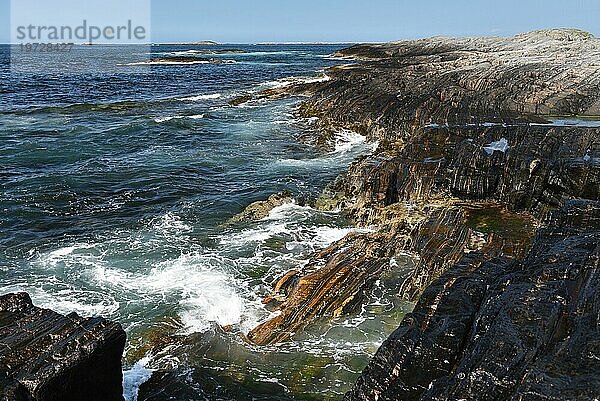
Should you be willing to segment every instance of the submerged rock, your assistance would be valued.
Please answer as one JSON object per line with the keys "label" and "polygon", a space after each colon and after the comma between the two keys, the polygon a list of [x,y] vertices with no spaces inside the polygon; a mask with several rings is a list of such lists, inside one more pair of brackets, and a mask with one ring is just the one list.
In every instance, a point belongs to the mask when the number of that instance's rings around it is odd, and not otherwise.
{"label": "submerged rock", "polygon": [[254,202],[248,206],[240,213],[231,218],[226,224],[237,224],[257,221],[267,217],[274,208],[281,206],[285,204],[295,202],[290,192],[285,191],[283,192],[271,195],[267,200]]}
{"label": "submerged rock", "polygon": [[[300,378],[286,377],[285,383],[272,379],[278,375],[257,374],[257,372],[276,371],[290,369],[286,364],[292,363],[298,365],[298,369],[313,365],[315,361],[309,355],[295,359],[288,353],[266,352],[261,354],[255,349],[249,348],[247,342],[238,336],[224,331],[219,327],[215,326],[205,332],[188,335],[178,335],[170,337],[170,346],[159,345],[150,352],[153,356],[148,366],[153,370],[152,378],[140,385],[138,401],[189,400],[201,399],[206,400],[267,401],[291,401],[296,399],[291,392]],[[307,400],[320,400],[323,398],[306,396]]]}
{"label": "submerged rock", "polygon": [[253,96],[249,95],[241,95],[243,96],[239,96],[229,101],[229,104],[232,106],[239,106],[249,102],[249,101],[253,100]]}
{"label": "submerged rock", "polygon": [[544,400],[594,400],[600,393],[600,333],[598,329],[600,281],[598,270],[600,255],[600,202],[574,201],[551,215],[537,235],[532,249],[522,261],[499,258],[484,263],[478,254],[469,255],[430,286],[422,295],[415,309],[381,347],[352,390],[345,397],[346,401],[371,400],[440,400],[457,399],[480,400],[497,399]]}
{"label": "submerged rock", "polygon": [[74,314],[64,316],[49,310],[35,307],[26,293],[4,295],[0,297],[0,400],[12,401],[123,401],[121,360],[127,336],[119,324],[100,318],[82,318]]}

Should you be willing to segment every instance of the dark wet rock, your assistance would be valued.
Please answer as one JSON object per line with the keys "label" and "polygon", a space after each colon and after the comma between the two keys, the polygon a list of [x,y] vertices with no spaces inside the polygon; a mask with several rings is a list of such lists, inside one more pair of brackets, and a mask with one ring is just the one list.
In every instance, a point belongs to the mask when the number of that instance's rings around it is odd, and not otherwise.
{"label": "dark wet rock", "polygon": [[330,79],[295,89],[311,96],[297,109],[301,117],[317,117],[316,136],[326,138],[339,129],[353,129],[380,143],[374,154],[359,159],[326,190],[316,204],[327,211],[340,208],[359,226],[374,229],[373,233],[345,238],[317,256],[304,268],[291,273],[276,285],[276,291],[268,301],[282,312],[250,333],[250,340],[262,345],[287,339],[317,319],[334,317],[360,304],[362,295],[383,272],[392,257],[408,253],[415,256],[417,262],[398,290],[400,296],[416,301],[432,282],[470,254],[477,253],[479,264],[500,257],[511,259],[522,259],[531,247],[533,236],[548,214],[573,198],[600,200],[600,129],[591,127],[560,127],[545,124],[549,114],[600,115],[600,62],[600,40],[575,30],[550,30],[519,35],[513,38],[435,38],[378,45],[359,45],[340,52],[340,56],[371,60],[363,63],[340,66],[326,71]]}
{"label": "dark wet rock", "polygon": [[244,104],[252,100],[253,100],[253,96],[249,95],[243,95],[238,97],[237,97],[228,102],[230,103],[229,104],[233,106],[239,106]]}
{"label": "dark wet rock", "polygon": [[[427,128],[415,131],[401,148],[358,161],[327,190],[346,202],[342,205],[358,224],[370,224],[377,219],[379,210],[395,203],[402,202],[418,203],[455,198],[471,201],[494,200],[503,204],[513,211],[528,211],[540,217],[550,210],[560,206],[565,200],[574,197],[597,199],[600,195],[600,164],[593,161],[600,157],[600,129],[593,128],[516,126],[506,127]],[[485,148],[505,140],[509,148],[504,152],[497,150],[490,154]],[[586,160],[586,154],[593,159]]]}
{"label": "dark wet rock", "polygon": [[520,260],[498,258],[483,263],[479,254],[469,255],[432,284],[422,295],[415,309],[382,346],[345,400],[446,400],[450,399],[593,400],[600,394],[600,332],[597,325],[600,312],[600,277],[598,273],[600,254],[600,203],[591,201],[569,201],[565,207],[553,213],[536,236],[533,247],[526,257]]}
{"label": "dark wet rock", "polygon": [[64,316],[49,310],[35,307],[27,293],[0,296],[0,395],[2,400],[11,401],[123,401],[121,359],[127,337],[120,325],[101,318],[82,318],[74,314]]}
{"label": "dark wet rock", "polygon": [[[275,284],[273,294],[264,301],[281,314],[263,323],[249,333],[248,339],[256,344],[263,345],[287,341],[309,324],[322,318],[333,318],[353,312],[360,308],[366,296],[370,292],[382,273],[393,267],[392,258],[400,258],[408,252],[420,256],[414,263],[405,263],[405,278],[398,291],[410,300],[416,298],[429,282],[461,259],[465,252],[483,251],[488,259],[498,255],[523,256],[528,248],[535,229],[535,222],[530,216],[507,212],[496,204],[466,204],[456,203],[453,207],[439,205],[426,207],[421,211],[399,205],[387,209],[381,213],[382,224],[377,231],[369,233],[354,233],[337,242],[316,256],[303,268],[289,272]],[[519,226],[519,235],[510,229],[515,225]]]}
{"label": "dark wet rock", "polygon": [[[458,260],[473,234],[468,229],[505,238],[501,247],[486,246],[488,252],[518,256],[527,245],[538,220],[570,198],[600,199],[600,164],[593,161],[600,156],[600,130],[594,128],[528,127],[487,127],[482,128],[428,128],[417,132],[397,151],[364,158],[356,163],[327,190],[330,208],[341,207],[359,225],[365,226],[385,224],[390,218],[387,210],[404,205],[411,207],[416,216],[421,215],[425,218],[413,234],[414,240],[408,250],[419,256],[421,262],[401,289],[402,296],[416,300],[421,291],[436,277]],[[496,203],[506,210],[503,216],[496,216],[495,208],[479,208],[479,219],[487,219],[489,227],[469,227],[466,217],[456,209],[456,201],[476,206],[482,201]],[[510,147],[506,152],[496,151],[489,155],[484,147],[505,138]],[[427,225],[449,227],[453,229],[433,235],[428,234]],[[514,251],[506,252],[512,242]],[[508,213],[513,215],[512,220],[506,218]],[[586,154],[592,155],[592,159],[586,160]],[[450,257],[436,257],[436,253]],[[433,244],[427,238],[435,238]],[[450,253],[437,251],[447,249]]]}
{"label": "dark wet rock", "polygon": [[600,40],[579,31],[556,31],[529,32],[512,38],[434,38],[377,45],[360,45],[341,52],[346,56],[376,53],[376,60],[334,68],[327,71],[330,80],[319,85],[305,108],[307,115],[325,114],[322,125],[362,125],[372,138],[388,143],[401,142],[412,135],[413,131],[428,124],[457,125],[497,122],[531,121],[542,122],[547,115],[577,115],[600,116],[600,90],[598,84],[600,77]]}
{"label": "dark wet rock", "polygon": [[294,199],[290,193],[286,191],[271,195],[267,200],[254,202],[248,206],[240,213],[231,218],[228,222],[228,224],[235,224],[252,222],[260,220],[268,216],[271,211],[275,208],[283,205],[287,203],[293,203]]}

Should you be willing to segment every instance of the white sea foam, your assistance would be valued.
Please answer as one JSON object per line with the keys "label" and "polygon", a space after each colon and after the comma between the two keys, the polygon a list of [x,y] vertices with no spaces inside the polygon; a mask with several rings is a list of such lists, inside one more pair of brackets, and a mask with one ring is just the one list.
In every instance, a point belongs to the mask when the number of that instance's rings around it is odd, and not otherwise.
{"label": "white sea foam", "polygon": [[292,220],[298,216],[307,217],[318,211],[309,206],[301,206],[293,202],[289,202],[274,208],[270,211],[268,216],[263,219],[263,221],[274,221],[287,219]]}
{"label": "white sea foam", "polygon": [[171,233],[178,234],[194,230],[192,226],[183,222],[182,218],[178,216],[171,212],[167,212],[167,213],[161,216],[153,218],[150,222],[150,226],[155,230],[161,233]]}
{"label": "white sea foam", "polygon": [[222,96],[219,92],[214,94],[205,94],[193,96],[188,97],[178,98],[178,100],[185,101],[197,101],[206,100],[217,99],[221,97]]}
{"label": "white sea foam", "polygon": [[[117,312],[120,306],[119,302],[109,295],[99,292],[88,290],[81,290],[67,289],[68,285],[59,281],[55,277],[53,280],[45,279],[44,282],[35,282],[19,285],[11,285],[0,288],[0,293],[8,293],[27,292],[31,297],[35,305],[45,308],[48,308],[65,315],[74,312],[84,317],[88,317],[101,316],[105,317],[110,316]],[[50,291],[40,287],[44,284],[65,287],[65,289],[54,289]]]}
{"label": "white sea foam", "polygon": [[288,78],[283,78],[281,79],[272,81],[268,81],[262,84],[262,86],[264,86],[275,89],[280,88],[291,85],[294,82],[290,79]]}
{"label": "white sea foam", "polygon": [[118,64],[118,66],[133,66],[156,65],[163,65],[167,66],[180,65],[189,65],[210,64],[234,64],[237,62],[234,60],[223,60],[219,63],[217,63],[211,60],[200,60],[196,61],[149,61],[135,62],[123,64]]}
{"label": "white sea foam", "polygon": [[569,127],[580,127],[595,128],[600,127],[600,120],[594,119],[583,119],[573,118],[571,119],[559,119],[553,120],[548,123],[533,123],[529,125],[538,126],[546,126]]}
{"label": "white sea foam", "polygon": [[499,151],[503,153],[506,153],[509,149],[510,147],[507,139],[502,137],[499,141],[493,142],[483,147],[484,151],[485,150],[488,155],[492,155],[495,151]]}
{"label": "white sea foam", "polygon": [[144,285],[152,291],[166,294],[173,293],[180,293],[180,304],[183,310],[180,315],[184,323],[191,332],[203,331],[209,328],[211,321],[220,325],[232,325],[240,322],[243,314],[245,302],[239,293],[241,285],[230,274],[211,266],[205,255],[183,255],[177,259],[162,263],[143,279]]}
{"label": "white sea foam", "polygon": [[[334,226],[335,215],[321,212],[306,206],[290,203],[274,208],[267,217],[248,229],[224,233],[218,237],[219,247],[209,252],[199,249],[175,257],[165,254],[166,259],[151,266],[137,260],[138,267],[131,269],[122,261],[157,251],[167,241],[170,246],[186,239],[193,227],[172,211],[147,221],[142,229],[131,233],[117,232],[103,242],[75,244],[59,248],[41,255],[32,262],[39,266],[57,271],[56,282],[46,282],[50,292],[28,288],[19,289],[30,291],[38,304],[66,313],[75,311],[85,316],[111,316],[118,312],[120,306],[115,297],[122,301],[124,308],[139,308],[141,304],[150,304],[159,309],[164,305],[178,305],[177,311],[187,332],[201,332],[210,328],[212,324],[236,326],[247,333],[269,314],[260,301],[262,294],[238,269],[251,269],[261,265],[269,266],[270,277],[276,277],[291,268],[303,264],[312,252],[326,247],[354,230],[348,227]],[[285,241],[285,250],[274,252],[269,244],[272,238]],[[73,283],[81,283],[86,289],[74,288]],[[237,250],[249,251],[242,257]],[[331,224],[323,223],[323,218],[331,220]],[[132,389],[127,397],[135,397]],[[174,247],[184,249],[185,243]]]}
{"label": "white sea foam", "polygon": [[185,51],[167,52],[162,54],[170,55],[181,56],[198,54],[202,54],[202,52],[197,50],[187,50]]}
{"label": "white sea foam", "polygon": [[[46,270],[57,270],[53,282],[46,280],[44,284],[52,288],[52,292],[26,287],[9,289],[31,292],[36,303],[64,313],[75,311],[84,316],[111,315],[118,311],[120,304],[113,299],[113,294],[126,294],[124,300],[145,300],[157,304],[179,304],[179,314],[188,332],[205,331],[213,323],[224,325],[238,324],[244,329],[250,330],[259,319],[254,316],[259,304],[243,281],[235,277],[235,262],[222,256],[218,252],[210,253],[199,251],[187,253],[175,258],[167,259],[146,270],[143,266],[134,271],[127,270],[119,261],[128,257],[153,252],[166,241],[171,246],[185,240],[185,235],[194,228],[177,215],[169,212],[147,222],[145,229],[131,234],[115,233],[114,237],[104,242],[92,244],[84,243],[67,246],[39,255],[32,263]],[[102,292],[73,288],[72,281],[86,283],[85,287],[102,289]]]}
{"label": "white sea foam", "polygon": [[287,243],[288,250],[298,245],[314,250],[324,248],[341,239],[351,232],[367,232],[369,231],[350,227],[339,227],[327,225],[315,225],[309,223],[310,219],[321,212],[307,206],[300,206],[294,203],[287,203],[273,209],[266,218],[260,221],[255,227],[243,230],[237,233],[221,237],[221,244],[229,246],[242,244],[263,243],[274,237],[286,237],[290,239]]}
{"label": "white sea foam", "polygon": [[324,82],[331,80],[331,77],[325,74],[322,74],[316,77],[307,77],[303,76],[289,77],[283,78],[276,80],[264,82],[261,86],[270,88],[275,89],[281,88],[295,84],[306,84]]}
{"label": "white sea foam", "polygon": [[313,158],[291,159],[280,159],[274,163],[280,166],[303,168],[313,168],[317,166],[328,166],[334,161],[338,163],[350,163],[356,157],[363,152],[371,152],[376,151],[379,146],[379,142],[375,142],[367,144],[365,136],[349,130],[342,130],[335,134],[334,150],[326,155]]}
{"label": "white sea foam", "polygon": [[159,263],[147,273],[125,273],[116,269],[97,268],[94,273],[96,281],[107,286],[119,286],[121,290],[132,291],[142,296],[167,304],[178,303],[180,307],[179,314],[187,332],[202,332],[209,328],[212,322],[223,325],[245,324],[253,328],[252,311],[247,309],[252,307],[252,299],[244,298],[242,294],[249,295],[249,290],[225,268],[233,263],[216,254],[191,253],[183,255],[175,259],[167,260]]}
{"label": "white sea foam", "polygon": [[76,244],[64,247],[48,252],[40,254],[33,263],[37,266],[44,269],[54,269],[58,267],[67,266],[67,267],[76,263],[87,265],[92,265],[96,263],[97,257],[95,254],[86,251],[94,248],[95,244],[83,243]]}
{"label": "white sea foam", "polygon": [[195,120],[204,118],[204,114],[197,114],[199,115],[181,116],[177,116],[159,117],[154,119],[155,122],[160,123],[167,122],[172,120],[183,119],[190,119]]}
{"label": "white sea foam", "polygon": [[321,75],[321,76],[313,78],[309,78],[302,80],[302,83],[308,84],[309,83],[313,83],[326,82],[331,80],[331,77],[326,74]]}
{"label": "white sea foam", "polygon": [[153,371],[147,368],[149,362],[149,358],[145,357],[134,365],[130,370],[123,371],[123,388],[125,401],[137,401],[140,386],[144,383],[149,380],[152,375]]}
{"label": "white sea foam", "polygon": [[336,133],[335,146],[334,153],[346,153],[358,144],[362,144],[366,142],[366,137],[357,133],[353,131],[347,130],[343,130]]}

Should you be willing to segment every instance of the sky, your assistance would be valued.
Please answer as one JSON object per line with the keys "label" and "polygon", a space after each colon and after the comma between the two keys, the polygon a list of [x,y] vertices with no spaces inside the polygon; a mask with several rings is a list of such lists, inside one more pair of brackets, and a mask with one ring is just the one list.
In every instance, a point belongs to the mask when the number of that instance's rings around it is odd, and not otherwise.
{"label": "sky", "polygon": [[[453,36],[507,36],[536,29],[563,27],[580,28],[600,37],[600,0],[375,0],[155,0],[149,0],[151,4],[151,38],[153,42],[176,42],[210,40],[227,43],[288,42],[380,42],[440,35]],[[10,42],[10,0],[0,0],[0,43]],[[57,6],[56,12],[65,15],[70,11]]]}

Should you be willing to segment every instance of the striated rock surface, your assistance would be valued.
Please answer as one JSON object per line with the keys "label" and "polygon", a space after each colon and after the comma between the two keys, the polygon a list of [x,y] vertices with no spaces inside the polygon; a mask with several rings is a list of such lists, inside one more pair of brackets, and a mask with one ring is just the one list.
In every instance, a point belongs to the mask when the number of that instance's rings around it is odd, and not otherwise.
{"label": "striated rock surface", "polygon": [[[259,345],[287,340],[315,319],[335,317],[359,306],[364,295],[385,269],[391,268],[390,259],[409,252],[417,261],[398,290],[400,296],[415,302],[429,285],[469,254],[478,253],[480,263],[499,257],[521,259],[527,254],[535,233],[549,213],[573,198],[600,200],[600,123],[586,119],[600,115],[600,40],[578,30],[549,30],[528,33],[509,38],[434,38],[377,45],[358,45],[342,51],[337,56],[364,61],[328,69],[327,78],[285,89],[290,93],[310,96],[297,110],[301,116],[314,118],[317,129],[315,143],[326,141],[338,129],[352,129],[380,144],[374,154],[361,158],[324,191],[316,206],[329,210],[340,208],[360,227],[368,227],[374,232],[347,237],[315,257],[307,266],[287,274],[275,286],[274,295],[266,300],[282,313],[253,330],[248,337]],[[558,115],[575,117],[577,124],[551,123]]]}
{"label": "striated rock surface", "polygon": [[[359,225],[379,224],[389,219],[386,210],[399,204],[407,204],[434,221],[422,224],[444,225],[444,214],[452,214],[445,221],[445,226],[452,225],[453,230],[435,236],[440,247],[448,247],[455,242],[454,257],[441,259],[441,264],[431,259],[434,255],[426,249],[430,244],[419,231],[413,231],[414,240],[409,250],[421,257],[421,262],[403,285],[401,293],[409,299],[417,299],[421,291],[442,272],[457,261],[473,233],[458,229],[463,224],[480,234],[504,237],[502,249],[491,245],[488,238],[483,242],[490,257],[501,254],[519,256],[529,242],[533,226],[551,210],[558,207],[571,198],[600,199],[600,129],[594,128],[516,126],[512,127],[457,128],[426,128],[415,133],[403,147],[389,155],[381,155],[375,160],[367,158],[354,164],[329,190],[330,196],[341,200],[338,205],[345,209]],[[477,214],[456,210],[456,198],[465,205],[492,202],[505,211],[503,216],[495,211],[494,207],[479,207]],[[504,139],[510,148],[504,152],[497,150],[489,154],[485,148]],[[433,205],[445,212],[432,213]]]}
{"label": "striated rock surface", "polygon": [[82,318],[74,314],[64,316],[49,310],[35,307],[26,293],[4,295],[0,297],[0,399],[7,401],[123,401],[121,359],[127,337],[120,325],[101,318]]}
{"label": "striated rock surface", "polygon": [[[457,262],[467,249],[487,251],[489,257],[503,253],[509,255],[521,255],[529,244],[529,237],[533,235],[534,222],[526,217],[505,212],[496,205],[488,204],[465,205],[458,203],[453,207],[444,207],[433,205],[424,209],[423,214],[414,208],[397,207],[386,211],[387,223],[382,225],[379,230],[368,233],[354,233],[337,242],[316,256],[303,268],[288,273],[276,284],[272,296],[264,300],[281,312],[278,316],[258,326],[247,335],[253,343],[263,345],[286,341],[312,321],[323,318],[333,318],[358,310],[376,282],[387,269],[396,268],[394,260],[408,252],[419,252],[422,256],[415,266],[404,263],[407,278],[424,269],[430,275],[441,272],[447,264]],[[508,224],[519,224],[521,232],[516,236],[498,231],[485,233],[477,230],[482,223],[476,219],[483,210],[486,216],[491,215],[498,219],[504,219],[502,228]],[[414,283],[408,278],[402,286]]]}
{"label": "striated rock surface", "polygon": [[[318,255],[301,271],[293,271],[283,277],[275,287],[274,298],[281,297],[285,299],[278,308],[282,313],[249,332],[248,339],[256,344],[265,345],[289,340],[294,333],[300,330],[310,321],[324,317],[332,318],[353,311],[361,302],[368,291],[390,261],[389,255],[382,247],[382,238],[370,235],[349,235]],[[264,301],[270,302],[272,298]]]}
{"label": "striated rock surface", "polygon": [[550,30],[527,33],[510,38],[434,38],[377,45],[358,45],[340,52],[342,56],[363,58],[376,57],[372,61],[333,68],[326,72],[331,79],[316,86],[313,96],[303,109],[305,113],[323,117],[324,123],[359,126],[373,138],[378,138],[386,143],[401,142],[412,135],[413,131],[429,124],[463,125],[495,122],[542,121],[549,115],[600,116],[600,40],[587,33],[573,30]]}
{"label": "striated rock surface", "polygon": [[593,400],[600,396],[600,277],[598,269],[600,257],[600,202],[572,201],[551,216],[537,235],[532,249],[522,261],[498,258],[484,263],[478,253],[467,256],[425,290],[414,310],[382,346],[345,400],[443,400],[454,399],[483,400]]}

